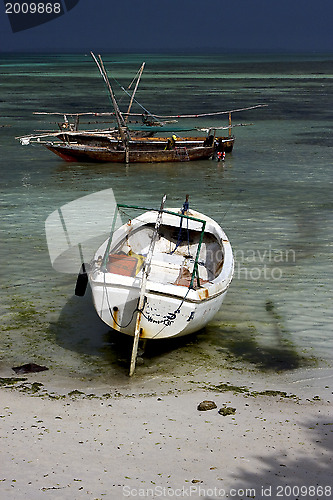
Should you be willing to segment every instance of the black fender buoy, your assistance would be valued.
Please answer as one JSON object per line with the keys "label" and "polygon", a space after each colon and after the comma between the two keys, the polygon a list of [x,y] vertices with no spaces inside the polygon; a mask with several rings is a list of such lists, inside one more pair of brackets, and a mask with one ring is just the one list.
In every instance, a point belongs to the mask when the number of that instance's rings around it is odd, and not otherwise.
{"label": "black fender buoy", "polygon": [[75,290],[75,295],[81,297],[85,294],[88,282],[88,275],[86,269],[86,264],[84,263],[83,262],[78,275]]}

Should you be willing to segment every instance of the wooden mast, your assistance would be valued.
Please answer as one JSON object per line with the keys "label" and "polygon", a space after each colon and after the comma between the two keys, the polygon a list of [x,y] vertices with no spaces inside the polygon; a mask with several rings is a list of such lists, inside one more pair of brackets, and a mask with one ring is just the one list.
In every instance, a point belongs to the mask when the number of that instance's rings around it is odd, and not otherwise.
{"label": "wooden mast", "polygon": [[114,93],[106,72],[102,59],[100,55],[98,56],[99,62],[95,56],[92,51],[91,54],[100,72],[109,91],[112,102],[115,112],[119,133],[122,141],[125,147],[126,164],[129,160],[129,154],[128,143],[131,138],[129,132],[122,114],[115,98]]}
{"label": "wooden mast", "polygon": [[139,71],[139,73],[135,87],[133,91],[129,105],[127,112],[127,116],[125,118],[125,124],[126,124],[129,117],[129,114],[133,103],[134,97],[138,87],[142,75],[143,69],[144,71],[145,62],[144,62],[141,67]]}

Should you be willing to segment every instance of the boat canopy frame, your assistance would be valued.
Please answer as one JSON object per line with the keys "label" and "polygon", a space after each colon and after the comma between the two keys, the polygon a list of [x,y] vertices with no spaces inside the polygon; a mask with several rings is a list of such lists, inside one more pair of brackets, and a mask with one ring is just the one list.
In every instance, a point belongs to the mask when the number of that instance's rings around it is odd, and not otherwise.
{"label": "boat canopy frame", "polygon": [[192,273],[190,283],[188,288],[192,290],[194,283],[195,279],[197,279],[197,285],[199,288],[201,287],[198,269],[199,269],[199,257],[201,248],[203,241],[206,225],[206,221],[190,215],[186,215],[184,212],[179,213],[175,212],[165,209],[144,207],[140,206],[117,203],[116,209],[114,215],[109,238],[103,258],[102,262],[101,269],[104,273],[107,272],[107,262],[112,242],[113,236],[115,230],[118,213],[121,208],[131,209],[143,211],[147,212],[152,212],[163,213],[179,217],[181,219],[193,220],[202,224],[199,241]]}

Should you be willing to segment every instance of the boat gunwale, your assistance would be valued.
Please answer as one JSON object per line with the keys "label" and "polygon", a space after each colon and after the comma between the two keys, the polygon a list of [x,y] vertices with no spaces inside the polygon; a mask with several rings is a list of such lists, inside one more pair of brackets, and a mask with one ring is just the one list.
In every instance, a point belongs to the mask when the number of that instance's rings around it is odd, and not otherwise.
{"label": "boat gunwale", "polygon": [[[209,287],[205,286],[196,289],[183,285],[166,284],[147,280],[147,293],[151,295],[158,295],[163,297],[180,299],[185,302],[197,304],[216,299],[227,291],[232,281],[233,273],[233,267],[226,283],[222,289],[218,289],[215,293],[209,294]],[[115,280],[111,282],[104,279],[98,280],[97,277],[93,277],[89,276],[89,281],[93,283],[94,286],[99,286],[109,288],[113,288],[139,290],[141,281],[136,287],[134,283],[138,276],[133,277],[135,278],[112,273],[106,273],[99,271],[96,275],[101,275],[105,278],[106,276],[113,277],[118,277],[122,280]],[[214,280],[208,282],[210,286],[219,285],[219,283],[214,283]],[[172,287],[173,292],[166,290],[161,290],[163,289]],[[208,295],[200,293],[202,291],[208,291]],[[156,285],[159,289],[154,289]],[[123,281],[129,281],[126,283]]]}
{"label": "boat gunwale", "polygon": [[[234,272],[234,261],[230,242],[221,226],[213,219],[192,209],[193,213],[203,217],[203,220],[192,215],[186,216],[185,214],[174,212],[178,209],[164,209],[163,212],[168,216],[176,216],[180,218],[186,218],[203,224],[202,234],[209,234],[214,236],[223,250],[224,261],[220,273],[213,279],[207,282],[199,287],[193,288],[193,279],[188,286],[184,285],[177,285],[170,283],[162,283],[154,281],[148,279],[147,286],[149,292],[161,295],[180,298],[186,298],[188,302],[198,303],[216,298],[227,290],[232,280]],[[140,288],[141,279],[139,274],[133,277],[108,272],[106,268],[106,259],[109,254],[111,249],[111,244],[113,249],[134,230],[139,230],[154,222],[155,213],[159,211],[157,209],[124,204],[117,204],[117,208],[129,208],[143,210],[147,211],[131,220],[131,224],[126,223],[121,225],[116,231],[111,230],[111,234],[97,250],[94,257],[96,262],[96,257],[98,253],[104,253],[103,260],[99,268],[95,268],[89,276],[93,284],[97,286],[113,286],[121,288],[129,288],[136,289]],[[178,227],[172,224],[162,220],[162,225],[168,225],[171,227]],[[155,290],[155,286],[159,288],[163,287],[164,291]],[[173,292],[166,289],[173,287]],[[202,299],[199,295],[207,294]],[[199,232],[197,228],[192,228],[192,230]],[[112,281],[106,280],[108,276]],[[136,280],[138,284],[136,287],[135,282]],[[192,276],[195,272],[193,268]],[[100,275],[101,279],[96,278]]]}
{"label": "boat gunwale", "polygon": [[[75,143],[56,143],[51,141],[47,141],[43,142],[39,142],[48,148],[48,149],[52,148],[56,149],[57,148],[65,150],[82,151],[100,152],[121,153],[125,152],[125,148],[117,150],[112,148],[113,143],[111,141],[109,146],[91,145]],[[130,153],[146,153],[144,154],[152,153],[156,154],[161,152],[183,150],[185,149],[189,152],[199,150],[210,150],[214,151],[214,146],[198,145],[191,145],[186,148],[186,144],[168,150],[164,149],[130,149]],[[138,142],[129,141],[130,146],[138,144]],[[164,141],[160,143],[164,146]],[[118,140],[115,144],[119,144]]]}

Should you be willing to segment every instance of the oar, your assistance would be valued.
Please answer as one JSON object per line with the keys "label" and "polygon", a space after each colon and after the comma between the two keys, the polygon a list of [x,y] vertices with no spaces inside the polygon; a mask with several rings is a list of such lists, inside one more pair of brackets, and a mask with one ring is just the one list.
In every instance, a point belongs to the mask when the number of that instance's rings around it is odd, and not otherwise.
{"label": "oar", "polygon": [[131,358],[131,362],[130,367],[129,376],[133,375],[135,368],[137,355],[138,345],[141,329],[140,325],[141,323],[142,310],[144,305],[145,296],[147,281],[150,270],[150,266],[155,244],[161,222],[164,206],[166,199],[166,195],[164,195],[161,204],[160,208],[155,225],[155,230],[150,245],[144,266],[143,271],[143,275],[141,288],[138,307],[138,311],[136,319],[135,331]]}

